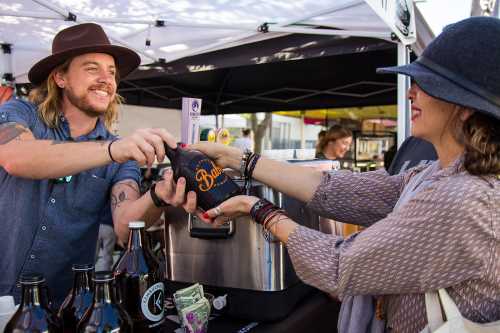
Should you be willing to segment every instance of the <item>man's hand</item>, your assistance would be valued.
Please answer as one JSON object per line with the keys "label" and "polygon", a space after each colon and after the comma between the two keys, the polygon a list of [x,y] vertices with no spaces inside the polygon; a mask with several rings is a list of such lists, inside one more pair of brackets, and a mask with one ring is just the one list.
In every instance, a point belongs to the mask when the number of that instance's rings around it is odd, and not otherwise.
{"label": "man's hand", "polygon": [[164,161],[165,156],[164,141],[171,147],[176,148],[176,141],[170,133],[164,129],[156,128],[146,128],[144,129],[138,129],[131,135],[118,140],[112,143],[110,150],[112,157],[116,162],[121,163],[131,160],[137,161],[139,165],[146,165],[150,168],[156,159],[160,162]]}
{"label": "man's hand", "polygon": [[186,181],[184,177],[180,177],[176,183],[174,180],[173,173],[171,169],[166,169],[163,175],[163,179],[156,183],[156,193],[158,197],[159,197],[168,204],[176,207],[180,207],[184,208],[188,212],[194,212],[196,209],[196,193],[193,191],[189,191],[186,196]]}

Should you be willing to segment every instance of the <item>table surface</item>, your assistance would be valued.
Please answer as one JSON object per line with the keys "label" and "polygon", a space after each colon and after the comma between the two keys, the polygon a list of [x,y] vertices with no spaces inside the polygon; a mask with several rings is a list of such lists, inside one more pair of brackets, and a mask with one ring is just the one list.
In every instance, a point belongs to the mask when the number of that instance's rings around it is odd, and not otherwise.
{"label": "table surface", "polygon": [[[277,322],[261,323],[257,323],[223,316],[212,319],[209,323],[209,332],[222,333],[281,333],[309,333],[313,332],[318,333],[337,333],[337,322],[340,303],[322,292],[315,292],[306,298],[292,311],[288,317],[283,320]],[[164,333],[174,333],[180,326],[168,319],[161,332]]]}

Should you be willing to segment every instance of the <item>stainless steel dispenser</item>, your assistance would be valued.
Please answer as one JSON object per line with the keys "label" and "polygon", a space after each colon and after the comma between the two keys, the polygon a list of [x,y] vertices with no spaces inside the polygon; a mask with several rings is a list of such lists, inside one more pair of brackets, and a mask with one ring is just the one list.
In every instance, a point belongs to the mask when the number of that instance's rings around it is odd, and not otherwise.
{"label": "stainless steel dispenser", "polygon": [[[285,246],[276,240],[248,217],[243,217],[230,221],[220,228],[215,228],[202,222],[195,216],[189,215],[179,208],[167,211],[165,218],[169,225],[165,229],[166,234],[167,274],[170,285],[182,285],[198,282],[219,294],[228,294],[228,312],[234,316],[254,320],[275,320],[286,316],[296,303],[311,291],[311,287],[305,285],[297,278]],[[252,195],[267,199],[286,210],[287,214],[298,223],[319,230],[319,217],[306,208],[304,204],[257,182],[253,182],[251,188]]]}

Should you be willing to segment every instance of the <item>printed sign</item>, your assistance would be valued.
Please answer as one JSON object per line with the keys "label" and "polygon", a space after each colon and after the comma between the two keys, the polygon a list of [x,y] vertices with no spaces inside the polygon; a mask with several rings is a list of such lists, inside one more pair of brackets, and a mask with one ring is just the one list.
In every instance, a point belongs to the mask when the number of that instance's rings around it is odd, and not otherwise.
{"label": "printed sign", "polygon": [[202,99],[182,97],[182,108],[181,131],[181,143],[191,144],[195,143],[199,141],[199,125],[201,113],[201,109]]}
{"label": "printed sign", "polygon": [[392,30],[397,36],[403,44],[408,45],[416,42],[416,34],[413,1],[411,0],[365,0],[370,6],[383,20]]}

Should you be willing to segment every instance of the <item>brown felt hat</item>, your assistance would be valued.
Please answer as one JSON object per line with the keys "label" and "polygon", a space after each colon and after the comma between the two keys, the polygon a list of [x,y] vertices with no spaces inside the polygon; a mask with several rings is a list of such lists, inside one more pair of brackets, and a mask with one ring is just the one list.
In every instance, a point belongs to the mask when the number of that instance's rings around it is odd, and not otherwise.
{"label": "brown felt hat", "polygon": [[59,32],[54,38],[52,45],[52,54],[36,63],[30,70],[28,74],[29,79],[33,84],[38,85],[45,80],[53,69],[67,60],[76,56],[88,53],[105,53],[114,57],[120,77],[123,78],[139,66],[141,60],[138,54],[132,50],[127,48],[111,44],[102,27],[93,23],[84,23],[67,28]]}

